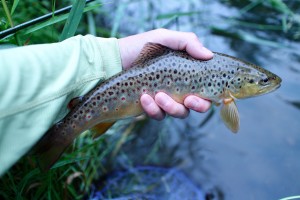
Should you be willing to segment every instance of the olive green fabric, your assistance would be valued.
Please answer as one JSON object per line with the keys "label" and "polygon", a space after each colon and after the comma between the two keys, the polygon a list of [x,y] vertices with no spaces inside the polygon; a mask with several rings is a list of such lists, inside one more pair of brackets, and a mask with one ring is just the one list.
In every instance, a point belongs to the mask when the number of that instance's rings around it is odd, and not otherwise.
{"label": "olive green fabric", "polygon": [[7,170],[20,158],[29,151],[32,147],[53,124],[65,116],[68,112],[67,105],[70,100],[75,97],[84,95],[96,85],[100,81],[105,79],[121,71],[121,61],[117,39],[113,38],[107,39],[86,35],[88,36],[76,36],[59,43],[27,46],[5,49],[0,49],[0,154],[0,177]]}

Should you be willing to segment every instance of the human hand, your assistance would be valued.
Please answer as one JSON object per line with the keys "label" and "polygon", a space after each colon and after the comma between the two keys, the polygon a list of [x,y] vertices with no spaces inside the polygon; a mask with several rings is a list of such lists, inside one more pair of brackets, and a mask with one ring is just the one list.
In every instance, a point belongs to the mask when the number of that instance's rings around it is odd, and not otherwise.
{"label": "human hand", "polygon": [[[194,33],[173,31],[165,29],[157,29],[151,31],[127,37],[118,40],[119,44],[123,68],[126,69],[130,68],[132,64],[138,56],[142,49],[145,44],[149,42],[158,43],[168,47],[175,50],[184,50],[193,57],[197,59],[206,60],[213,58],[213,53],[204,47],[203,46],[196,35]],[[145,112],[151,117],[158,120],[162,120],[166,114],[179,118],[183,118],[187,117],[189,113],[189,108],[198,112],[206,112],[209,108],[211,104],[209,101],[205,100],[194,95],[190,95],[185,98],[183,104],[178,103],[169,96],[162,92],[160,92],[155,95],[154,100],[149,94],[143,94],[141,97],[141,104]]]}

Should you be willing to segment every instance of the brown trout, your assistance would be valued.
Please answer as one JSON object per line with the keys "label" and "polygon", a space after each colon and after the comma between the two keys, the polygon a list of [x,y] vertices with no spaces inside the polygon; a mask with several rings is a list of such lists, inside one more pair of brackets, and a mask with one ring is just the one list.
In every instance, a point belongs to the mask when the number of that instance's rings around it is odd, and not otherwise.
{"label": "brown trout", "polygon": [[164,92],[169,95],[178,102],[182,103],[187,95],[193,94],[205,99],[209,100],[216,104],[223,104],[220,113],[221,117],[228,128],[233,132],[237,132],[239,128],[239,117],[236,105],[234,100],[260,95],[273,91],[280,86],[281,80],[278,76],[264,69],[250,63],[245,62],[233,57],[219,53],[214,53],[213,59],[207,61],[197,60],[188,55],[185,51],[175,51],[159,44],[150,43],[146,44],[137,60],[134,62],[133,67],[114,76],[104,82],[92,90],[85,96],[81,98],[79,103],[71,110],[67,116],[48,130],[36,146],[35,150],[37,153],[40,166],[43,170],[49,169],[79,134],[100,124],[104,127],[101,134],[114,122],[118,120],[142,114],[143,110],[140,103],[140,99],[141,95],[146,93],[152,96],[159,92]]}

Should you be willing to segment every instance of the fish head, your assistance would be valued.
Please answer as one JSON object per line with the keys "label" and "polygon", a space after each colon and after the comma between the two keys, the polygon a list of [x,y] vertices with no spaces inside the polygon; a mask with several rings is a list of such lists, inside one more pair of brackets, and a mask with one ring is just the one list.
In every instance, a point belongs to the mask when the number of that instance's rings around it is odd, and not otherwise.
{"label": "fish head", "polygon": [[235,85],[235,90],[230,94],[234,97],[239,99],[242,98],[246,98],[250,97],[257,96],[271,92],[279,88],[282,81],[280,77],[273,73],[269,71],[258,66],[252,65],[245,70],[243,70],[239,71],[234,78],[235,79],[234,83],[239,83]]}

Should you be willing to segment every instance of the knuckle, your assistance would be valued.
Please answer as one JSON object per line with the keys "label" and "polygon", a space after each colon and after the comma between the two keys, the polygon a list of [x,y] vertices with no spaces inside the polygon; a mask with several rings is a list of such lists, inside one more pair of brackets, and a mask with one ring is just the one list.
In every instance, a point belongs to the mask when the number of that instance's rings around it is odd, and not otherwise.
{"label": "knuckle", "polygon": [[159,28],[155,30],[157,31],[157,32],[161,34],[165,33],[166,31],[167,33],[167,29],[163,28]]}
{"label": "knuckle", "polygon": [[188,32],[189,38],[193,40],[198,40],[198,36],[193,32]]}

